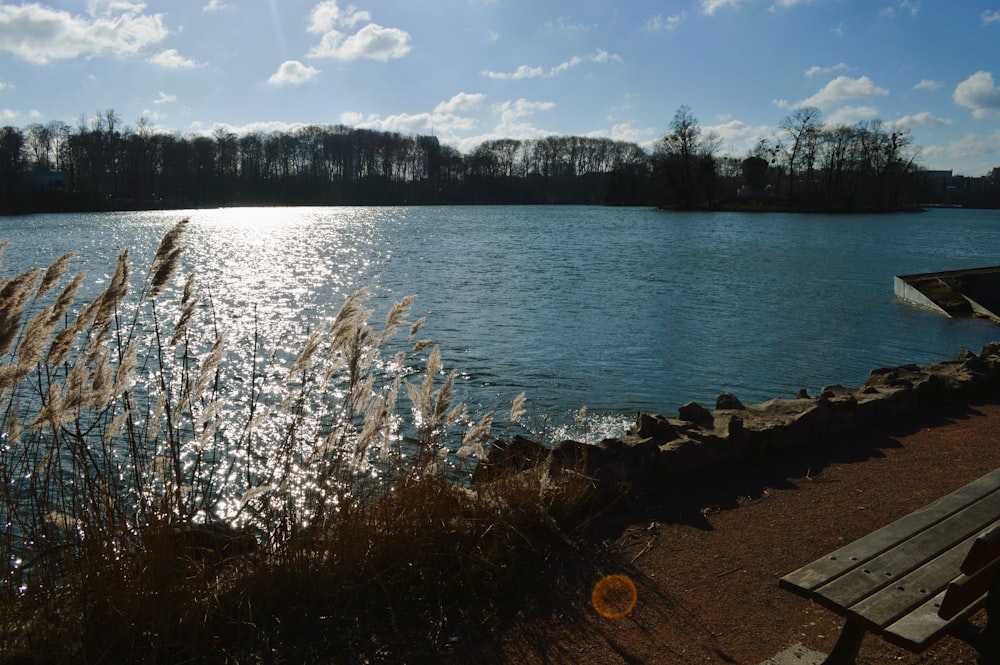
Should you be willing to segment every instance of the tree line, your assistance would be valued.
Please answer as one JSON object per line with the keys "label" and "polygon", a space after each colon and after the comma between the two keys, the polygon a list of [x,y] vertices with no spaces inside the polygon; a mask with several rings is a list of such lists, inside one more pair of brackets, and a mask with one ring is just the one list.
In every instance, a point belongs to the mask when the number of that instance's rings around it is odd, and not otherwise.
{"label": "tree line", "polygon": [[918,205],[923,194],[922,170],[909,134],[876,120],[848,126],[824,126],[817,108],[798,108],[782,121],[775,135],[763,139],[744,157],[721,155],[721,139],[703,130],[689,108],[683,105],[649,153],[638,144],[605,138],[570,136],[485,141],[466,155],[434,138],[336,125],[309,125],[294,130],[237,134],[220,128],[209,136],[160,133],[143,118],[131,128],[111,108],[80,120],[76,128],[61,122],[0,128],[0,210],[10,212],[40,210],[96,210],[133,208],[271,204],[456,204],[549,203],[649,205],[680,209],[732,207],[814,210],[894,210]]}
{"label": "tree line", "polygon": [[917,162],[918,151],[908,131],[890,126],[877,119],[850,125],[824,126],[819,109],[812,107],[798,108],[780,122],[778,133],[761,139],[745,158],[719,157],[720,139],[711,133],[704,132],[688,107],[682,106],[675,115],[669,132],[656,143],[652,158],[661,206],[685,208],[714,208],[721,197],[736,206],[814,211],[881,211],[914,208],[927,199],[924,170]]}

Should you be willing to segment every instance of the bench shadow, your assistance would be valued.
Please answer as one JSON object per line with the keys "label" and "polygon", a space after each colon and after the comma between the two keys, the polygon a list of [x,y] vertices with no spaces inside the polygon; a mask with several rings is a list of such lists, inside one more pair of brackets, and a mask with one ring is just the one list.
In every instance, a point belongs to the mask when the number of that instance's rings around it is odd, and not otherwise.
{"label": "bench shadow", "polygon": [[985,404],[1000,404],[999,396],[967,403],[951,404],[895,418],[883,424],[855,432],[820,440],[814,444],[797,449],[769,453],[736,465],[718,468],[686,478],[666,481],[658,485],[645,484],[632,490],[587,524],[586,536],[600,541],[618,539],[629,525],[650,521],[686,525],[705,530],[713,530],[708,515],[738,507],[743,500],[760,498],[766,490],[796,489],[801,482],[817,479],[830,465],[857,463],[885,457],[885,451],[900,448],[900,439],[924,429],[950,426],[984,413],[977,406]]}

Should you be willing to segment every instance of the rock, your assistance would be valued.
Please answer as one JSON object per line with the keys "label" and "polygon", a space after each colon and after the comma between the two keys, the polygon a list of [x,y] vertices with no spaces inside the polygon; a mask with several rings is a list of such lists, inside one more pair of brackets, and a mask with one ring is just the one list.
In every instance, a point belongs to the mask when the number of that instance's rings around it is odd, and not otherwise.
{"label": "rock", "polygon": [[553,473],[559,468],[585,473],[595,484],[598,495],[611,496],[639,480],[661,482],[664,477],[682,477],[713,468],[736,464],[761,454],[808,446],[821,440],[868,427],[922,409],[1000,391],[1000,341],[986,345],[978,356],[965,350],[954,360],[920,365],[912,364],[872,370],[864,385],[858,389],[837,384],[822,388],[819,398],[810,398],[804,389],[795,400],[775,398],[759,404],[744,404],[728,392],[719,395],[713,412],[692,401],[680,407],[677,420],[641,411],[627,436],[590,445],[574,441],[564,441],[550,451],[539,443],[517,436],[509,443],[497,442],[477,469],[472,482],[492,479],[494,473],[522,470],[551,460]]}
{"label": "rock", "polygon": [[694,402],[688,402],[680,407],[678,411],[679,418],[683,421],[699,424],[707,424],[711,425],[714,421],[712,413],[702,406]]}
{"label": "rock", "polygon": [[659,415],[643,412],[639,412],[636,419],[636,423],[630,432],[633,436],[644,439],[651,439],[659,443],[664,443],[675,439],[678,435],[677,431],[670,423],[667,419]]}
{"label": "rock", "polygon": [[745,408],[742,402],[734,395],[728,392],[724,392],[719,394],[716,400],[716,410],[741,410]]}
{"label": "rock", "polygon": [[526,438],[517,434],[510,442],[498,439],[491,444],[484,458],[480,460],[473,473],[473,483],[493,480],[501,475],[525,470],[534,467],[546,459],[550,451],[540,443]]}

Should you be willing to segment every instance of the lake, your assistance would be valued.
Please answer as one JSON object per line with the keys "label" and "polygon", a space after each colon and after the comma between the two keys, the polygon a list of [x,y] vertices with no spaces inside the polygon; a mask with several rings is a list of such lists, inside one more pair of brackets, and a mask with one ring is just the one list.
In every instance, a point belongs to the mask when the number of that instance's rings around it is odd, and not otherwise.
{"label": "lake", "polygon": [[332,318],[348,294],[363,286],[371,287],[378,320],[403,295],[418,294],[412,317],[428,317],[422,334],[440,343],[446,367],[460,372],[460,399],[481,410],[507,408],[516,394],[526,391],[530,417],[548,417],[553,426],[568,425],[579,408],[586,405],[592,426],[617,434],[639,409],[674,416],[679,405],[692,400],[712,408],[717,394],[727,390],[747,403],[794,396],[803,388],[811,394],[830,384],[861,385],[873,368],[954,358],[964,347],[976,352],[1000,336],[997,325],[977,320],[952,320],[894,299],[893,275],[1000,265],[1000,211],[937,209],[920,214],[838,216],[786,214],[678,213],[632,208],[514,206],[508,207],[256,208],[0,217],[0,237],[11,241],[2,258],[5,277],[75,249],[74,270],[86,269],[93,294],[112,270],[118,251],[130,247],[136,272],[144,272],[163,233],[181,218],[191,218],[183,269],[196,271],[232,340],[251,339],[255,327],[265,344],[295,354],[306,334],[322,320]]}

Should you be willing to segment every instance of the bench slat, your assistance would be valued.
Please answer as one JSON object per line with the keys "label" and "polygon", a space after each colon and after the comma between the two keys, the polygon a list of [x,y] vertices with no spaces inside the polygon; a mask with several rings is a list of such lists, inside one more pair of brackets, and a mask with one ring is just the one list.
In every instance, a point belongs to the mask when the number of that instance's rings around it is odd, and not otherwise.
{"label": "bench slat", "polygon": [[[952,630],[955,620],[944,620],[937,614],[946,592],[941,592],[926,603],[889,626],[881,635],[890,642],[914,652],[922,651],[935,640]],[[963,620],[975,612],[981,606],[985,599],[985,594],[964,610],[958,618]]]}
{"label": "bench slat", "polygon": [[963,574],[972,575],[986,566],[995,562],[1000,556],[1000,527],[996,527],[980,536],[972,546],[960,569]]}
{"label": "bench slat", "polygon": [[[1000,513],[1000,491],[989,494],[949,517],[924,530],[909,536],[901,535],[896,545],[813,592],[813,598],[822,604],[840,613],[869,595],[891,584],[924,563],[937,557],[955,545],[981,532],[995,521]],[[953,573],[961,563],[959,559],[954,562]]]}
{"label": "bench slat", "polygon": [[[946,590],[954,578],[955,573],[966,554],[977,539],[973,536],[946,551],[939,556],[873,594],[866,597],[849,608],[848,613],[850,618],[863,624],[870,630],[877,633],[939,593]],[[967,604],[976,600],[981,594],[966,598],[966,603],[956,610],[955,614],[964,609]]]}
{"label": "bench slat", "polygon": [[870,533],[847,545],[781,578],[779,587],[805,597],[811,597],[812,591],[888,550],[901,539],[929,528],[1000,488],[1000,468],[958,489],[923,508],[903,517],[887,526]]}

